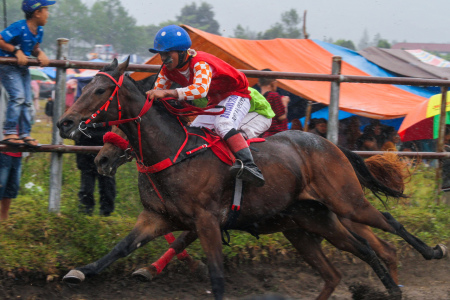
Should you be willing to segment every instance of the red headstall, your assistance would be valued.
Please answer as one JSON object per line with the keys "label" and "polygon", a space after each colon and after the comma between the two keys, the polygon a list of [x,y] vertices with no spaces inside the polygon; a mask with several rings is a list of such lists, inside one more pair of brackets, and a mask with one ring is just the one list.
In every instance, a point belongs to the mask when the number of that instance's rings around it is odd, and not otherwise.
{"label": "red headstall", "polygon": [[106,103],[102,105],[102,107],[94,113],[93,113],[89,119],[85,121],[86,126],[88,124],[96,118],[100,112],[105,111],[107,111],[110,104],[114,97],[117,95],[118,109],[118,120],[121,120],[121,106],[119,98],[118,92],[123,82],[124,76],[123,74],[120,76],[118,81],[115,80],[112,76],[107,73],[103,72],[98,72],[97,75],[103,75],[109,77],[116,85],[116,86],[112,94]]}

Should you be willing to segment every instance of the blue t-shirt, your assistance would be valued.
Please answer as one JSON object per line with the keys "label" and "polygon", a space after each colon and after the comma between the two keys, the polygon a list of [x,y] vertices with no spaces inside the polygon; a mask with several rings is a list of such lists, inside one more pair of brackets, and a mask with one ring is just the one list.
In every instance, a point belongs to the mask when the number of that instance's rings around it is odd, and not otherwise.
{"label": "blue t-shirt", "polygon": [[[27,25],[26,20],[21,20],[12,24],[2,31],[0,33],[5,42],[14,45],[20,45],[21,49],[26,56],[30,56],[32,51],[37,43],[41,43],[44,35],[44,31],[42,26],[38,26],[36,35],[32,34]],[[12,52],[8,52],[0,49],[0,56],[7,57],[16,57]]]}

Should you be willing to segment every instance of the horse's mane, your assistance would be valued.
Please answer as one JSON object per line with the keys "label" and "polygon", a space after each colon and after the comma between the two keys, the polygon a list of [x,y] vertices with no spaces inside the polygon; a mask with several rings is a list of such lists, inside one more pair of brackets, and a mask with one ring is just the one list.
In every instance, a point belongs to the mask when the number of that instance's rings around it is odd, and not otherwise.
{"label": "horse's mane", "polygon": [[144,79],[137,81],[130,76],[131,75],[127,73],[125,76],[132,82],[143,95],[145,95],[145,93],[153,88],[153,82],[156,76],[155,74],[148,77]]}

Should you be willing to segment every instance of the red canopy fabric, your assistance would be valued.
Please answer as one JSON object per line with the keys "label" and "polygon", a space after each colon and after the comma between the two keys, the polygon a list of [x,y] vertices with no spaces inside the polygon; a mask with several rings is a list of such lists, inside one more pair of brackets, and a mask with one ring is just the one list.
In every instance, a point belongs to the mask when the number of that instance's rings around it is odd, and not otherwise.
{"label": "red canopy fabric", "polygon": [[[274,71],[322,74],[331,74],[332,54],[321,47],[312,40],[302,39],[247,40],[223,37],[208,33],[182,24],[190,35],[193,49],[208,52],[222,59],[238,69],[253,70],[260,70],[268,68]],[[345,111],[372,118],[381,119],[391,119],[405,116],[411,108],[427,99],[398,88],[392,85],[380,84],[341,83],[339,108]],[[329,105],[331,83],[327,82],[292,80],[281,80],[277,80],[281,88],[307,99]],[[346,75],[369,76],[368,74],[342,61],[342,74]],[[160,56],[156,55],[145,63],[149,64],[161,64]],[[137,81],[150,75],[147,73],[135,73],[131,76]],[[256,79],[248,78],[251,84],[256,83]]]}

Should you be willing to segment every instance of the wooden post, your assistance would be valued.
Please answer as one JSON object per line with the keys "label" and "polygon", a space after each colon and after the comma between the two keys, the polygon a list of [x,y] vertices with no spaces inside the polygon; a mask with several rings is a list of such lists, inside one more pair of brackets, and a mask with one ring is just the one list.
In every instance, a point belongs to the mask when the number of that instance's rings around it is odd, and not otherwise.
{"label": "wooden post", "polygon": [[311,118],[312,105],[312,101],[308,101],[306,111],[305,122],[303,130],[306,132],[308,132],[309,127],[309,123]]}
{"label": "wooden post", "polygon": [[[442,97],[441,98],[440,116],[439,123],[439,131],[437,147],[437,152],[444,152],[444,143],[446,124],[446,111],[447,95],[448,87],[442,87],[441,90]],[[442,167],[443,163],[441,158],[438,161],[438,166],[436,170],[436,176],[437,192],[436,190],[437,195],[436,200],[437,204],[440,204],[441,200],[438,194],[441,192],[442,178]]]}
{"label": "wooden post", "polygon": [[[338,141],[339,119],[339,107],[340,85],[340,81],[336,81],[331,83],[330,99],[329,112],[329,116],[327,130],[327,139],[336,145]],[[339,56],[333,56],[332,61],[332,75],[341,75],[341,66],[342,58]]]}
{"label": "wooden post", "polygon": [[[55,94],[52,119],[53,123],[52,138],[52,145],[62,145],[64,140],[59,136],[59,131],[56,125],[61,115],[63,114],[65,106],[66,84],[66,68],[58,67],[56,75]],[[62,153],[52,153],[51,156],[49,198],[49,212],[59,212],[60,208],[62,181]],[[68,51],[68,39],[61,38],[57,40],[57,60],[67,59]]]}

